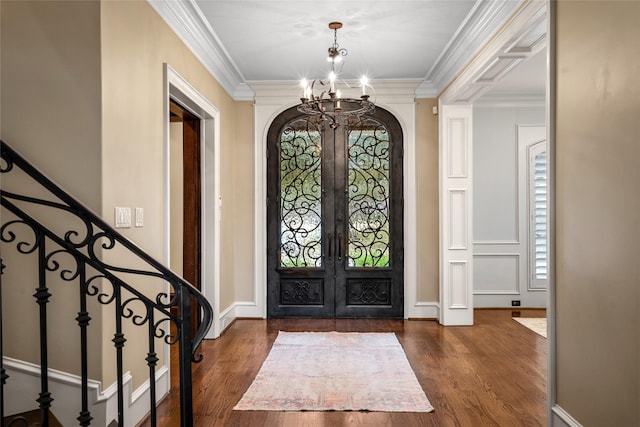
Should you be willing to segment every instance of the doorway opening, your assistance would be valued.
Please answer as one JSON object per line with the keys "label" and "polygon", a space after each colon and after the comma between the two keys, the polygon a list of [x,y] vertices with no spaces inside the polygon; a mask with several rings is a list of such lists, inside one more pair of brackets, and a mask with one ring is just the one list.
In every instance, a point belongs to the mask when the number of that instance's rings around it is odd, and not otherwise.
{"label": "doorway opening", "polygon": [[[198,267],[187,280],[197,280],[201,291],[213,307],[215,313],[219,313],[220,261],[220,236],[219,225],[221,200],[220,195],[220,111],[184,78],[165,63],[164,68],[165,91],[164,96],[164,120],[165,124],[164,153],[164,187],[165,191],[164,204],[164,259],[166,265],[172,266],[177,258],[182,261],[182,254],[171,256],[171,246],[182,248],[183,243],[173,244],[171,236],[171,223],[183,224],[183,218],[176,219],[176,215],[184,214],[183,210],[190,209],[189,215],[193,224],[187,227],[195,231],[197,237],[187,236],[196,240],[189,241],[191,255],[184,254],[196,263],[199,258]],[[182,115],[182,121],[188,123],[190,137],[199,136],[200,145],[191,144],[191,153],[186,155],[194,166],[189,174],[190,186],[200,197],[187,203],[189,207],[179,205],[172,210],[171,171],[173,167],[182,165],[185,152],[180,141],[179,148],[171,152],[171,115]],[[213,325],[205,338],[216,338],[221,334],[220,316],[214,316]],[[177,133],[182,137],[186,130],[181,130]],[[171,106],[172,102],[184,112]],[[167,347],[165,354],[168,360],[169,352]],[[182,184],[178,185],[182,192]],[[181,177],[185,173],[180,171]]]}
{"label": "doorway opening", "polygon": [[270,127],[267,138],[267,311],[269,317],[402,317],[404,289],[402,130],[396,117],[380,107],[373,114],[342,121],[336,129],[321,120],[301,114],[293,107],[279,115]]}
{"label": "doorway opening", "polygon": [[[201,120],[172,99],[169,103],[170,117],[170,151],[172,160],[170,164],[170,205],[172,220],[170,226],[171,234],[170,238],[171,246],[170,268],[199,290],[201,290],[201,242],[202,238],[201,215],[201,160],[200,156],[201,148]],[[197,301],[191,300],[191,333],[195,334],[200,322]]]}

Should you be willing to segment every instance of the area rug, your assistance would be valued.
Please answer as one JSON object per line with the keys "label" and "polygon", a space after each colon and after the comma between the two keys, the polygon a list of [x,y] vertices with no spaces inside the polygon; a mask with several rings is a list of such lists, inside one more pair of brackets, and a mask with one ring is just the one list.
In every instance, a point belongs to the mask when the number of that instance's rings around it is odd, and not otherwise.
{"label": "area rug", "polygon": [[537,333],[547,339],[547,318],[515,318],[514,316],[513,320],[517,321],[529,329]]}
{"label": "area rug", "polygon": [[280,331],[269,354],[254,381],[234,409],[240,410],[293,411],[331,411],[428,412],[433,409],[409,364],[402,348],[394,333],[365,333],[313,332],[293,333]]}

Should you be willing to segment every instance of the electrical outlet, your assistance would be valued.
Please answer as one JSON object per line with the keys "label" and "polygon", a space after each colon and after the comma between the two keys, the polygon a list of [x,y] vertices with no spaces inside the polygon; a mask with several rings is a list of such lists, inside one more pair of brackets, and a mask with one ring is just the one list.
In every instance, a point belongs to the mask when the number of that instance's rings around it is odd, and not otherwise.
{"label": "electrical outlet", "polygon": [[519,300],[512,300],[511,302],[511,306],[521,306],[521,301]]}

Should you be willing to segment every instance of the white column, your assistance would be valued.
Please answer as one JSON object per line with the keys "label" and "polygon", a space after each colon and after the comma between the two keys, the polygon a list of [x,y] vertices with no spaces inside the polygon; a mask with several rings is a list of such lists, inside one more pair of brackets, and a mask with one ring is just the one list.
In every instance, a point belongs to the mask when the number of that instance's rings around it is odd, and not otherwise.
{"label": "white column", "polygon": [[444,325],[473,325],[473,256],[472,233],[472,105],[440,105],[440,196],[440,305],[440,323]]}

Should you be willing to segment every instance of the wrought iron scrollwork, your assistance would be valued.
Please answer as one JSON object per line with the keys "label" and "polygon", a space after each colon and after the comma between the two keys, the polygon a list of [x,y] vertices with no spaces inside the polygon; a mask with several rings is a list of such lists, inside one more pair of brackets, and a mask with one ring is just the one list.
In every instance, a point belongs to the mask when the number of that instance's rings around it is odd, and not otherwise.
{"label": "wrought iron scrollwork", "polygon": [[[127,319],[131,319],[132,323],[137,326],[141,326],[145,324],[149,321],[151,314],[151,307],[144,302],[141,298],[137,297],[131,297],[124,301],[122,305],[122,316]],[[144,307],[144,315],[137,314],[141,311],[135,309],[131,307],[136,303],[140,303],[136,305]]]}
{"label": "wrought iron scrollwork", "polygon": [[[108,305],[115,299],[116,293],[115,294],[116,285],[105,275],[99,274],[88,279],[86,283],[86,291],[87,295],[92,296],[96,296],[99,303],[103,305]],[[108,283],[110,287],[110,292],[106,292],[100,285],[105,283]],[[94,281],[100,282],[96,285]]]}
{"label": "wrought iron scrollwork", "polygon": [[[75,280],[79,276],[80,272],[80,267],[79,260],[69,251],[62,249],[51,251],[45,258],[45,265],[47,270],[53,272],[60,270],[60,278],[65,281],[69,282]],[[69,268],[62,268],[60,263],[55,257],[62,254],[67,254],[73,261],[73,267]]]}
{"label": "wrought iron scrollwork", "polygon": [[[166,344],[173,345],[178,341],[179,337],[178,335],[171,335],[170,332],[169,318],[163,318],[157,321],[156,321],[153,327],[155,337],[163,340]],[[167,326],[163,327],[164,324],[167,324]]]}
{"label": "wrought iron scrollwork", "polygon": [[322,282],[318,280],[281,280],[281,293],[280,298],[282,304],[308,305],[321,304],[322,302]]}
{"label": "wrought iron scrollwork", "polygon": [[[158,360],[154,341],[161,340],[168,345],[177,344],[180,351],[181,419],[190,425],[192,421],[191,363],[202,359],[197,350],[213,321],[213,308],[200,292],[117,232],[101,219],[50,181],[2,141],[1,147],[0,171],[5,177],[19,174],[18,182],[27,178],[34,191],[8,191],[4,184],[0,193],[2,206],[9,215],[1,216],[5,222],[0,225],[0,241],[15,246],[17,253],[37,257],[39,277],[34,296],[39,307],[42,387],[37,401],[46,413],[54,397],[47,387],[47,305],[56,285],[47,283],[54,272],[62,282],[78,282],[80,308],[75,318],[81,334],[82,406],[78,419],[81,425],[89,425],[92,419],[88,404],[87,341],[87,329],[92,318],[87,307],[87,298],[94,298],[100,305],[113,307],[115,314],[115,332],[112,340],[116,351],[119,425],[124,425],[123,366],[123,348],[127,341],[122,325],[124,319],[137,326],[147,325],[149,338],[149,349],[146,355],[150,378],[155,378],[155,370]],[[191,299],[198,302],[200,324],[193,334],[191,330]],[[153,282],[156,290],[138,288],[134,285],[141,277]],[[105,259],[125,259],[138,267],[125,267],[106,262]],[[155,418],[155,397],[150,408],[151,418]],[[150,394],[155,396],[155,381],[150,381]],[[8,378],[2,366],[2,388]],[[166,283],[172,288],[171,297],[166,290]]]}
{"label": "wrought iron scrollwork", "polygon": [[347,287],[347,300],[349,305],[376,305],[391,304],[390,285],[390,280],[381,279],[363,280],[357,279],[348,280]]}
{"label": "wrought iron scrollwork", "polygon": [[297,119],[288,124],[281,134],[279,143],[280,151],[280,204],[281,230],[280,262],[282,267],[320,267],[322,251],[321,240],[321,199],[322,195],[321,180],[321,136],[319,128],[312,121],[305,119]]}
{"label": "wrought iron scrollwork", "polygon": [[23,225],[25,230],[29,231],[29,234],[33,234],[33,242],[28,241],[21,232],[22,240],[16,242],[16,247],[19,252],[23,254],[29,254],[34,252],[38,248],[40,236],[35,231],[28,223],[22,220],[15,220],[4,223],[0,229],[0,240],[6,243],[12,243],[18,238],[15,232],[11,230],[11,227],[19,224]]}
{"label": "wrought iron scrollwork", "polygon": [[385,126],[376,120],[367,117],[359,120],[350,126],[348,138],[348,204],[349,226],[349,252],[348,257],[349,267],[388,267],[390,263],[390,187],[390,148],[389,135]]}

